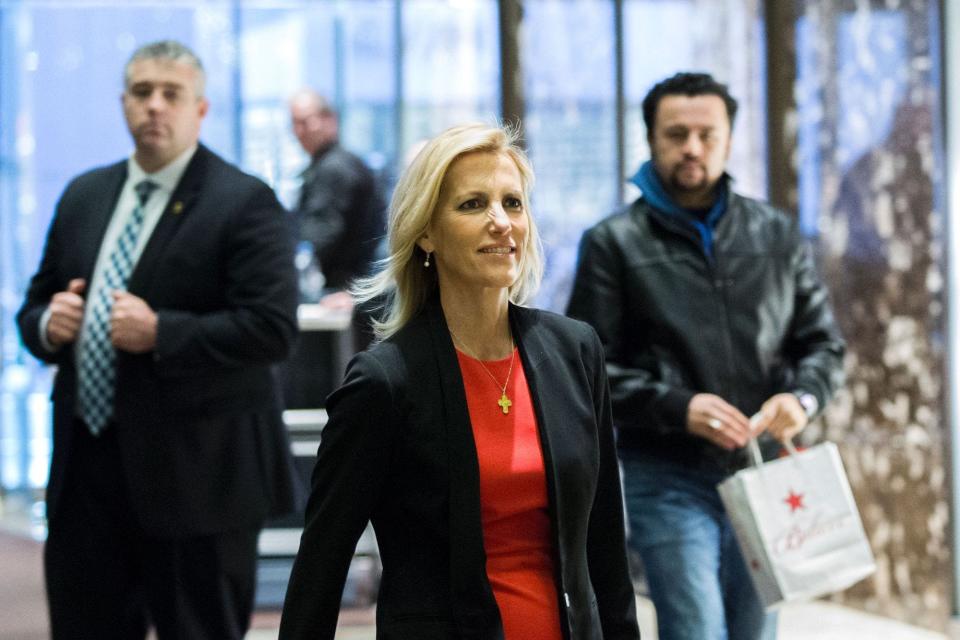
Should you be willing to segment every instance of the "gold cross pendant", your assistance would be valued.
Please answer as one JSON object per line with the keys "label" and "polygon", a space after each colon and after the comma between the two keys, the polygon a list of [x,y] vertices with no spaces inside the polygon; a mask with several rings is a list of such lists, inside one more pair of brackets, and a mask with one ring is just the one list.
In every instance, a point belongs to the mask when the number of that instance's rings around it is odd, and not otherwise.
{"label": "gold cross pendant", "polygon": [[509,413],[509,408],[513,404],[504,392],[497,404],[501,407],[502,411],[505,415]]}

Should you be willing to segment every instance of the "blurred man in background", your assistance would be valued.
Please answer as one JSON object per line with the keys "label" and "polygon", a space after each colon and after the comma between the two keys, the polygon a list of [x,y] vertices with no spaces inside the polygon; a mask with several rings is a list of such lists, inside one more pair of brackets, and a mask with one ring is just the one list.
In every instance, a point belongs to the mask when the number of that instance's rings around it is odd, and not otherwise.
{"label": "blurred man in background", "polygon": [[385,231],[385,205],[373,173],[359,157],[343,148],[339,143],[338,115],[324,97],[309,89],[302,89],[292,97],[289,104],[293,132],[312,161],[302,174],[302,186],[294,213],[298,239],[312,248],[325,282],[326,294],[318,302],[333,308],[353,310],[352,323],[354,350],[364,350],[374,338],[369,324],[373,315],[370,309],[354,309],[353,297],[346,291],[355,278],[369,274]]}
{"label": "blurred man in background", "polygon": [[[356,277],[368,274],[385,230],[385,206],[373,174],[360,158],[339,145],[338,116],[326,99],[313,91],[305,89],[298,92],[290,99],[290,113],[293,132],[312,161],[302,174],[302,186],[295,210],[299,240],[311,242],[328,290],[344,291]],[[323,301],[327,304],[348,303],[353,301],[340,295]]]}

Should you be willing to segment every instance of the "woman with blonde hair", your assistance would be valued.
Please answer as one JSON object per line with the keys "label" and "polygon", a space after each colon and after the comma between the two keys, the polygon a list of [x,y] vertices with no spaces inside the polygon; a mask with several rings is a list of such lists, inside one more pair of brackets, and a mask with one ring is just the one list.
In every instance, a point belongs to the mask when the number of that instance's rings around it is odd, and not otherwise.
{"label": "woman with blonde hair", "polygon": [[380,342],[351,361],[343,385],[328,398],[329,421],[322,435],[301,544],[287,591],[279,637],[333,639],[346,575],[357,539],[370,520],[376,533],[383,566],[377,609],[377,637],[423,640],[461,638],[521,640],[639,639],[625,555],[623,518],[606,376],[599,339],[587,324],[522,306],[536,290],[543,267],[537,232],[528,208],[533,172],[512,131],[479,123],[450,128],[426,144],[402,175],[391,202],[388,258],[381,273],[357,287],[361,298],[388,297],[385,316],[375,327]]}

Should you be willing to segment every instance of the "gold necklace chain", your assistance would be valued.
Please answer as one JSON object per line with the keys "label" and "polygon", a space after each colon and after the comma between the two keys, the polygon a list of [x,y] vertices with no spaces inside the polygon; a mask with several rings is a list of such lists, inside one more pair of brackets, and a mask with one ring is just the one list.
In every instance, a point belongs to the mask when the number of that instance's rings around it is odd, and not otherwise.
{"label": "gold necklace chain", "polygon": [[[511,376],[516,354],[516,349],[511,338],[511,355],[510,364],[505,381],[502,386],[496,378],[485,365],[483,361],[469,353],[467,354],[480,364],[483,369],[495,384],[501,391],[501,396],[497,403],[505,415],[509,413],[509,409],[512,404],[512,402],[505,392]],[[466,347],[465,343],[448,327],[451,336],[462,346]]]}

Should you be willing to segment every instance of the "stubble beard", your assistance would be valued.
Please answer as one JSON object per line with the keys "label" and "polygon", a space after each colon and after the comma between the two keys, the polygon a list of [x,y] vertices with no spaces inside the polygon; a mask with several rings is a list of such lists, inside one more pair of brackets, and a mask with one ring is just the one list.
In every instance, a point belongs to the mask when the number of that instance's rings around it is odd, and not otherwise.
{"label": "stubble beard", "polygon": [[669,186],[676,193],[695,195],[709,192],[713,186],[710,182],[706,166],[702,163],[695,163],[701,172],[702,178],[693,184],[683,180],[681,177],[683,170],[682,164],[676,165],[670,175]]}

